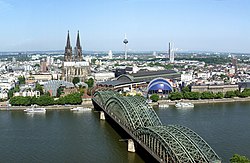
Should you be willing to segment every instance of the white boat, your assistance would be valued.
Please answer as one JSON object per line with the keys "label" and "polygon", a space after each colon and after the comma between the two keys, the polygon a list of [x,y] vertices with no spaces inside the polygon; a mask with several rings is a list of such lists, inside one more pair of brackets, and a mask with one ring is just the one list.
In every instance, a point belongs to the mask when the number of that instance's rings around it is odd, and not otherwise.
{"label": "white boat", "polygon": [[45,108],[35,107],[37,106],[32,106],[32,108],[28,108],[24,110],[26,113],[45,113],[46,111],[46,109]]}
{"label": "white boat", "polygon": [[195,105],[191,103],[177,102],[175,105],[175,107],[180,108],[193,108],[194,106]]}
{"label": "white boat", "polygon": [[159,104],[158,107],[161,108],[168,108],[170,106],[167,104]]}
{"label": "white boat", "polygon": [[92,109],[91,108],[78,107],[70,109],[72,111],[91,111]]}

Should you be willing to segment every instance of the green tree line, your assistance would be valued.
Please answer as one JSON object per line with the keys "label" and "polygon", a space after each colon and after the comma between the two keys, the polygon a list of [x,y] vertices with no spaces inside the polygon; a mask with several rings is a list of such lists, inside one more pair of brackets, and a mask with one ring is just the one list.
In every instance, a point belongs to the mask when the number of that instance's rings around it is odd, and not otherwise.
{"label": "green tree line", "polygon": [[12,106],[28,106],[36,104],[41,106],[56,105],[63,105],[67,104],[72,105],[81,104],[82,102],[81,94],[79,93],[73,93],[60,98],[56,100],[54,100],[54,98],[46,94],[41,96],[37,98],[34,96],[35,97],[30,97],[16,96],[11,98],[10,101],[9,101]]}
{"label": "green tree line", "polygon": [[245,89],[241,92],[237,90],[235,91],[228,91],[224,94],[221,92],[215,93],[207,91],[205,92],[200,93],[198,92],[191,92],[186,90],[181,92],[173,92],[169,94],[168,98],[171,100],[189,99],[190,100],[207,99],[217,99],[228,98],[239,97],[243,98],[248,97],[250,96],[250,89]]}

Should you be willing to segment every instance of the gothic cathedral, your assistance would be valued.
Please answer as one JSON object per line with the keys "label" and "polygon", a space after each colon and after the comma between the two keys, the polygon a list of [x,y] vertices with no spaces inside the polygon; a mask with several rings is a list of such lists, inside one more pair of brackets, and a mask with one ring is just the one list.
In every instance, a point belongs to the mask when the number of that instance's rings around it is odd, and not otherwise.
{"label": "gothic cathedral", "polygon": [[64,61],[62,65],[62,79],[66,81],[72,82],[73,78],[75,77],[79,77],[80,81],[83,82],[86,78],[90,72],[89,64],[90,63],[83,60],[82,52],[82,48],[80,44],[80,39],[79,32],[78,30],[77,37],[76,46],[74,49],[74,56],[73,53],[72,48],[70,42],[69,30],[68,32],[67,39],[64,56]]}

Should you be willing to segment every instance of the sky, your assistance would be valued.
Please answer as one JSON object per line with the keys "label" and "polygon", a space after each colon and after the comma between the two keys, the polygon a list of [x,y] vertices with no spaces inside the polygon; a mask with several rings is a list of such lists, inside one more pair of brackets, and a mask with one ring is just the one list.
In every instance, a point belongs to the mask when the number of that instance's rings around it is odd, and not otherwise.
{"label": "sky", "polygon": [[83,50],[109,51],[107,50],[119,51],[124,50],[123,39],[126,32],[129,43],[128,42],[128,49],[136,51],[167,51],[168,47],[168,42],[172,42],[176,50],[183,51],[202,51],[250,53],[250,0],[0,0],[0,51],[9,51],[64,50],[66,42],[67,31],[69,30],[72,48],[76,43],[76,35],[79,30]]}

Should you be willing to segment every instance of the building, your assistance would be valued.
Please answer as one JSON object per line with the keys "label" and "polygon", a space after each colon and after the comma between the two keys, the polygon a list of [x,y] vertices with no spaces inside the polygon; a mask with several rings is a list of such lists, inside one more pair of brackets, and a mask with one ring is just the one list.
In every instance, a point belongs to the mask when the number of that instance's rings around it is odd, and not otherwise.
{"label": "building", "polygon": [[72,48],[70,42],[70,40],[69,31],[67,37],[67,41],[65,49],[64,60],[62,67],[62,79],[66,81],[72,82],[74,77],[79,77],[80,79],[80,81],[84,81],[90,72],[89,64],[90,63],[83,60],[82,52],[82,48],[80,43],[80,39],[79,32],[78,30],[77,37],[76,46],[74,49],[74,56],[73,53]]}
{"label": "building", "polygon": [[110,79],[115,78],[115,73],[113,72],[96,72],[98,73],[94,73],[93,75],[96,81],[106,81]]}
{"label": "building", "polygon": [[163,97],[166,96],[173,91],[173,88],[171,82],[163,78],[157,78],[153,79],[148,85],[147,90],[148,95],[157,94]]}
{"label": "building", "polygon": [[113,54],[111,50],[109,50],[108,54],[108,58],[111,59],[113,59]]}
{"label": "building", "polygon": [[47,61],[44,59],[40,61],[40,71],[43,72],[47,72],[48,68],[47,70]]}
{"label": "building", "polygon": [[169,43],[169,53],[168,51],[169,57],[169,61],[170,63],[174,63],[174,51],[172,47],[170,41]]}
{"label": "building", "polygon": [[191,86],[191,91],[194,92],[201,92],[199,93],[206,92],[211,92],[215,93],[222,92],[224,94],[228,91],[234,91],[239,90],[239,86],[237,85],[195,85]]}
{"label": "building", "polygon": [[[146,92],[147,94],[148,85],[151,81],[158,78],[169,79],[169,81],[174,81],[173,84],[171,84],[171,88],[176,86],[174,83],[175,81],[179,81],[181,76],[181,74],[173,70],[162,70],[158,71],[138,71],[137,73],[127,74],[120,75],[119,77],[114,80],[110,80],[103,82],[97,83],[96,86],[96,90],[105,90],[109,89],[112,90],[116,90],[131,91],[134,89],[141,89],[141,90]],[[169,88],[168,91],[169,92],[170,92]],[[152,90],[154,89],[153,87]]]}

